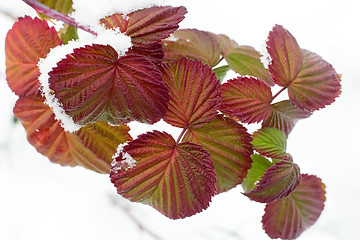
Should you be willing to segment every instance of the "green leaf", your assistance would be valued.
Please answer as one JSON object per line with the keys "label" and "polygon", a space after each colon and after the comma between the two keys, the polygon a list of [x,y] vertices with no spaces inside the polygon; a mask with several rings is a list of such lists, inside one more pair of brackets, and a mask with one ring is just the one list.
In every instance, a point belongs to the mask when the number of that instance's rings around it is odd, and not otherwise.
{"label": "green leaf", "polygon": [[8,84],[14,93],[20,96],[39,95],[41,94],[40,87],[40,83],[38,80],[40,73],[37,65],[40,59],[45,57],[49,53],[51,48],[62,44],[55,29],[48,26],[47,22],[38,18],[33,19],[27,16],[23,18],[19,18],[19,21],[14,24],[12,28],[7,34],[5,42],[6,68],[6,76]]}
{"label": "green leaf", "polygon": [[215,66],[219,63],[221,54],[219,45],[213,33],[202,31],[195,29],[182,29],[174,32],[171,38],[163,40],[163,48],[165,55],[164,59],[171,60],[177,60],[183,57],[189,58],[195,60],[199,60],[211,67]]}
{"label": "green leaf", "polygon": [[262,218],[263,228],[272,240],[276,238],[287,239],[295,239],[301,235],[303,231],[304,231],[316,222],[324,208],[324,203],[326,199],[325,194],[325,186],[320,179],[312,175],[302,174],[301,181],[298,187],[289,196],[267,204],[265,209],[265,213]]}
{"label": "green leaf", "polygon": [[267,49],[272,60],[269,66],[269,70],[273,78],[275,83],[283,87],[287,87],[290,100],[294,105],[303,110],[312,111],[325,107],[335,101],[335,98],[339,96],[341,92],[340,78],[331,65],[325,61],[318,55],[309,51],[301,49],[293,36],[285,29],[277,24],[269,34],[267,45]]}
{"label": "green leaf", "polygon": [[[119,194],[133,202],[139,202],[150,205],[166,216],[172,219],[184,218],[195,214],[208,207],[211,199],[215,192],[216,177],[214,171],[214,166],[210,158],[210,154],[197,144],[186,142],[177,144],[170,134],[163,132],[155,131],[140,135],[136,140],[129,143],[115,160],[110,175],[112,183],[115,185]],[[131,161],[135,161],[135,166],[128,168],[124,168],[124,161],[128,161],[131,156]]]}
{"label": "green leaf", "polygon": [[164,64],[162,70],[166,86],[169,90],[170,99],[168,105],[168,109],[164,117],[164,121],[176,127],[186,128],[193,127],[200,127],[210,121],[217,116],[217,111],[220,100],[220,84],[211,68],[199,61],[195,61],[183,58],[175,62]]}
{"label": "green leaf", "polygon": [[213,162],[215,167],[215,171],[217,179],[216,188],[217,193],[224,192],[242,183],[243,179],[246,177],[248,169],[251,167],[251,160],[250,156],[253,151],[250,143],[251,139],[250,135],[242,125],[229,118],[218,116],[207,124],[199,128],[190,128],[184,136],[183,141],[189,141],[201,145],[205,150],[209,152],[211,156],[210,158]]}
{"label": "green leaf", "polygon": [[262,126],[263,127],[271,127],[276,128],[283,131],[284,132],[286,136],[288,136],[298,120],[303,119],[308,117],[312,114],[310,111],[302,110],[294,106],[289,100],[285,100],[271,105],[271,112],[269,116],[263,121]]}
{"label": "green leaf", "polygon": [[102,173],[109,173],[112,160],[112,156],[116,153],[117,147],[120,144],[132,139],[128,133],[129,127],[122,125],[113,127],[102,121],[90,124],[73,133],[65,132],[58,121],[54,119],[55,116],[53,112],[44,102],[44,98],[37,96],[30,96],[28,97],[20,97],[14,108],[14,113],[16,117],[22,124],[25,128],[28,140],[36,149],[40,153],[49,158],[52,162],[60,164],[63,166],[75,166],[79,165],[94,171]]}
{"label": "green leaf", "polygon": [[98,121],[100,119],[116,125],[125,123],[133,120],[151,124],[160,120],[164,115],[167,109],[168,94],[168,90],[164,85],[162,74],[155,65],[144,56],[129,53],[124,56],[119,57],[116,51],[111,46],[94,44],[94,45],[76,49],[64,59],[59,62],[56,67],[49,74],[49,83],[51,88],[67,114],[72,117],[75,123],[82,125]]}
{"label": "green leaf", "polygon": [[257,154],[250,155],[253,162],[251,167],[248,171],[248,173],[242,184],[242,186],[245,192],[249,192],[256,187],[256,182],[258,182],[265,173],[267,169],[273,165],[268,159],[262,156]]}
{"label": "green leaf", "polygon": [[228,55],[233,49],[240,47],[234,40],[230,39],[227,35],[221,34],[214,34],[220,46],[222,56],[224,57]]}
{"label": "green leaf", "polygon": [[72,7],[73,1],[71,0],[35,0],[57,11],[61,13],[68,14],[72,12],[73,11]]}
{"label": "green leaf", "polygon": [[300,170],[297,164],[293,163],[292,160],[282,160],[272,165],[274,166],[269,167],[256,185],[256,187],[249,192],[243,193],[252,200],[264,203],[268,203],[273,201],[287,196],[294,191],[299,184],[301,178],[300,175]]}
{"label": "green leaf", "polygon": [[66,24],[64,24],[64,26],[59,32],[60,37],[64,44],[66,44],[70,41],[79,39],[77,29],[76,27]]}
{"label": "green leaf", "polygon": [[256,77],[262,80],[270,86],[274,85],[270,74],[268,70],[264,66],[260,60],[261,54],[252,47],[248,46],[239,46],[232,49],[225,55],[225,59],[229,65],[231,69],[241,75],[248,75]]}
{"label": "green leaf", "polygon": [[243,76],[230,80],[225,83],[221,85],[221,101],[222,99],[220,110],[224,113],[236,118],[243,122],[247,123],[251,123],[260,122],[268,117],[270,113],[271,109],[270,103],[272,102],[272,95],[270,87],[262,81],[256,78],[250,77],[246,77]]}
{"label": "green leaf", "polygon": [[213,68],[213,70],[216,74],[217,77],[220,82],[221,83],[224,79],[226,77],[227,73],[230,69],[231,68],[227,65],[223,66],[217,68]]}
{"label": "green leaf", "polygon": [[287,143],[285,134],[280,130],[275,128],[265,127],[253,133],[252,137],[253,139],[252,143],[254,147],[255,150],[262,155],[270,158],[281,159],[282,159],[287,156],[286,149]]}

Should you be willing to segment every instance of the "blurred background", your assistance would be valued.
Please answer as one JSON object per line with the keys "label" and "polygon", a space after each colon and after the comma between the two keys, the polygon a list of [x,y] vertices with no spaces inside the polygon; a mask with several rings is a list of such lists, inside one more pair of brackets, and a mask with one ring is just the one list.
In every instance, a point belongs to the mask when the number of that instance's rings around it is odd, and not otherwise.
{"label": "blurred background", "polygon": [[[199,239],[216,240],[269,239],[262,229],[261,221],[264,205],[249,200],[241,194],[242,190],[240,186],[230,191],[214,197],[208,209],[192,217],[174,221],[168,219],[150,207],[130,202],[118,195],[108,176],[98,174],[80,167],[62,167],[52,163],[40,154],[27,142],[25,132],[21,124],[14,122],[12,110],[17,98],[7,86],[5,72],[4,40],[7,32],[18,17],[26,15],[35,16],[35,11],[19,0],[0,0],[0,202],[0,239],[60,240],[87,239],[132,239],[136,240],[151,239],[173,240],[182,239],[195,240]],[[173,5],[184,5],[188,11],[185,20],[180,24],[180,28],[192,28],[226,34],[242,45],[251,45],[261,52],[268,33],[275,24],[281,24],[294,35],[300,46],[316,53],[332,64],[338,73],[342,75],[342,94],[333,104],[315,113],[309,118],[298,122],[288,139],[288,151],[301,168],[302,173],[314,174],[321,178],[327,187],[325,209],[316,224],[302,234],[298,239],[303,240],[351,240],[360,238],[360,209],[359,205],[360,193],[359,181],[360,163],[357,152],[359,145],[360,130],[357,124],[360,114],[360,22],[359,5],[356,0],[328,1],[255,0],[251,1],[235,0],[181,1],[169,0],[163,2]],[[141,124],[142,133],[151,129]],[[97,7],[90,5],[89,12]]]}

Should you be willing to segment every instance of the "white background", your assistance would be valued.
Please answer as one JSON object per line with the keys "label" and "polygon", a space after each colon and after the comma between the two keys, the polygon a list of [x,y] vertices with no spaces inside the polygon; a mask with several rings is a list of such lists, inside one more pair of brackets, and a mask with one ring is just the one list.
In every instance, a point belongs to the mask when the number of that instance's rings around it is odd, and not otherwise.
{"label": "white background", "polygon": [[[130,202],[117,195],[107,175],[100,175],[79,167],[73,168],[53,164],[27,143],[24,131],[20,124],[12,125],[12,109],[16,99],[7,86],[5,80],[4,39],[13,22],[12,18],[0,13],[0,171],[0,239],[60,240],[87,239],[156,239],[145,231],[141,231],[129,216],[133,216],[144,226],[162,239],[170,240],[175,239],[227,239],[268,239],[260,223],[263,212],[264,205],[250,201],[242,195],[240,187],[214,197],[209,208],[201,213],[186,219],[174,221],[168,219],[150,207]],[[300,239],[335,240],[347,240],[358,239],[360,232],[359,203],[360,193],[359,180],[360,166],[358,154],[360,142],[359,132],[360,56],[360,17],[357,1],[346,0],[338,1],[327,0],[279,1],[256,1],[228,0],[219,1],[185,0],[181,1],[169,0],[171,4],[182,4],[189,10],[186,19],[181,23],[180,28],[193,28],[227,34],[240,44],[251,45],[260,51],[269,31],[276,24],[281,24],[293,34],[301,47],[316,52],[333,65],[337,72],[342,74],[342,95],[330,106],[317,112],[310,118],[299,122],[288,138],[288,150],[299,165],[303,173],[315,174],[321,178],[327,187],[327,199],[325,209],[317,223],[301,235]],[[16,17],[26,14],[35,15],[34,11],[19,0],[0,0],[0,10],[7,12]],[[143,132],[149,130],[141,125]],[[90,5],[89,11],[97,7]]]}

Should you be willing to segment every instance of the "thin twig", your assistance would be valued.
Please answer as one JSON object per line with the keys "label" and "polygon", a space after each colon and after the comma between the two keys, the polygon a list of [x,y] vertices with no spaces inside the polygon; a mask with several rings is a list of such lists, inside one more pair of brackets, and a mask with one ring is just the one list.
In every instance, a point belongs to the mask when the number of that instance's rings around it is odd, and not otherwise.
{"label": "thin twig", "polygon": [[33,8],[37,11],[42,13],[48,16],[57,20],[63,21],[63,22],[73,26],[77,28],[81,29],[94,35],[96,35],[98,34],[90,29],[90,28],[79,25],[75,20],[75,19],[67,15],[61,13],[53,9],[52,9],[45,5],[35,0],[23,0],[24,2]]}
{"label": "thin twig", "polygon": [[137,218],[132,214],[130,208],[127,206],[122,205],[124,204],[119,204],[114,197],[111,197],[112,199],[113,204],[120,207],[126,214],[135,224],[139,229],[145,233],[146,233],[152,237],[157,240],[163,240],[162,238],[157,235],[141,223],[138,218]]}
{"label": "thin twig", "polygon": [[1,14],[6,16],[10,18],[11,20],[16,21],[17,21],[17,17],[11,14],[11,13],[4,10],[0,10],[0,12]]}
{"label": "thin twig", "polygon": [[284,87],[278,92],[273,96],[272,101],[278,96],[285,90],[287,89],[287,86]]}
{"label": "thin twig", "polygon": [[186,132],[187,130],[187,128],[184,128],[180,134],[178,138],[176,143],[178,144],[179,143]]}

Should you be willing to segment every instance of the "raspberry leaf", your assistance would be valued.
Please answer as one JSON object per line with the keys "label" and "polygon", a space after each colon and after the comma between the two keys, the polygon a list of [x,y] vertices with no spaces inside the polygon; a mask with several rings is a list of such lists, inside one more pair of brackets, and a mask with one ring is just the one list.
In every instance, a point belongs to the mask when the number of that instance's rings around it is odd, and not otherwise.
{"label": "raspberry leaf", "polygon": [[221,54],[219,44],[214,34],[208,32],[202,31],[195,29],[182,29],[174,32],[170,39],[165,39],[163,42],[163,48],[165,55],[165,59],[170,60],[177,60],[183,57],[186,57],[195,60],[199,60],[208,65],[213,67],[219,63]]}
{"label": "raspberry leaf", "polygon": [[62,13],[67,14],[71,13],[73,11],[72,7],[73,1],[71,0],[36,0],[39,2],[57,11],[58,12]]}
{"label": "raspberry leaf", "polygon": [[244,127],[240,124],[229,118],[218,116],[207,124],[199,128],[193,128],[189,129],[184,136],[183,141],[189,141],[201,145],[205,150],[209,152],[211,156],[210,158],[213,162],[215,167],[215,171],[217,179],[216,188],[217,193],[224,192],[242,183],[243,179],[246,177],[248,169],[251,167],[251,160],[250,156],[252,153],[252,145],[250,144],[251,138]]}
{"label": "raspberry leaf", "polygon": [[273,81],[269,72],[264,66],[260,60],[261,54],[252,47],[248,46],[239,46],[230,50],[229,50],[225,57],[226,62],[228,63],[232,70],[236,72],[241,75],[248,75],[256,77],[262,80],[270,86],[274,85]]}
{"label": "raspberry leaf", "polygon": [[50,79],[49,78],[50,88],[55,91],[55,96],[62,105],[66,113],[72,117],[75,123],[82,125],[97,121],[101,119],[112,124],[122,124],[134,120],[146,123],[154,123],[160,120],[166,112],[168,97],[168,91],[164,85],[161,73],[152,62],[143,56],[132,54],[128,54],[119,58],[117,53],[111,46],[99,45],[95,44],[83,48],[75,49],[73,54],[67,55],[65,59],[61,60],[56,67],[49,73]]}
{"label": "raspberry leaf", "polygon": [[37,65],[40,59],[45,57],[49,53],[51,48],[62,44],[55,29],[48,26],[47,22],[38,18],[33,19],[27,16],[23,18],[19,18],[19,21],[14,24],[12,28],[7,34],[5,42],[6,68],[7,81],[9,86],[15,94],[21,96],[40,95],[40,84],[38,80],[40,73]]}
{"label": "raspberry leaf", "polygon": [[267,158],[262,156],[258,154],[254,154],[250,156],[253,162],[251,167],[248,171],[248,173],[242,184],[242,186],[245,192],[249,192],[256,187],[256,184],[261,178],[265,173],[267,169],[273,165]]}
{"label": "raspberry leaf", "polygon": [[297,164],[293,163],[292,160],[285,159],[287,160],[282,160],[276,163],[272,166],[268,168],[254,189],[249,192],[243,193],[252,200],[264,203],[268,203],[281,198],[288,196],[299,184],[301,178],[300,175],[300,170]]}
{"label": "raspberry leaf", "polygon": [[270,104],[272,100],[272,95],[270,87],[264,82],[256,78],[242,76],[237,78],[230,80],[225,83],[221,85],[221,95],[222,103],[220,108],[222,112],[238,119],[243,122],[248,123],[252,123],[259,122],[263,120],[268,117],[271,111],[271,107]]}
{"label": "raspberry leaf", "polygon": [[262,155],[271,158],[278,159],[282,159],[287,156],[286,149],[287,143],[285,134],[280,130],[275,128],[265,127],[254,132],[252,136],[253,140],[251,143],[253,144],[255,150]]}
{"label": "raspberry leaf", "polygon": [[124,146],[124,151],[128,154],[136,161],[135,166],[125,169],[122,161],[126,161],[123,153],[121,153],[113,165],[110,175],[112,183],[115,185],[119,194],[133,202],[139,202],[150,205],[166,216],[172,219],[184,218],[195,214],[208,207],[211,199],[215,192],[215,187],[216,177],[214,171],[214,166],[210,158],[210,154],[199,145],[187,142],[177,144],[170,134],[163,132],[155,131],[140,135],[137,139]]}
{"label": "raspberry leaf", "polygon": [[220,84],[211,68],[199,61],[195,61],[184,58],[180,59],[180,60],[163,65],[163,73],[166,86],[169,90],[170,99],[168,105],[168,110],[163,119],[168,123],[176,127],[186,128],[193,127],[200,127],[210,121],[217,116],[217,111],[220,100]]}
{"label": "raspberry leaf", "polygon": [[34,96],[20,97],[15,106],[14,111],[15,116],[22,124],[25,128],[28,140],[36,149],[40,153],[48,157],[52,162],[60,164],[63,166],[74,166],[79,165],[94,171],[102,173],[109,173],[113,155],[114,155],[119,144],[131,140],[129,133],[128,135],[129,127],[122,125],[113,127],[102,121],[87,125],[76,132],[72,133],[65,132],[58,121],[54,119],[55,116],[51,109],[45,104],[43,98]]}
{"label": "raspberry leaf", "polygon": [[312,114],[310,111],[302,110],[294,106],[289,100],[285,100],[271,105],[271,112],[269,116],[263,121],[262,126],[263,127],[271,127],[276,128],[284,132],[286,136],[288,136],[294,127],[297,121],[308,117]]}
{"label": "raspberry leaf", "polygon": [[293,36],[285,29],[277,24],[269,34],[267,45],[267,49],[272,60],[269,66],[269,70],[273,78],[275,83],[283,87],[287,87],[290,100],[294,105],[303,110],[313,111],[322,108],[332,103],[335,99],[341,93],[340,78],[331,65],[325,61],[318,55],[309,51],[301,49]]}
{"label": "raspberry leaf", "polygon": [[276,238],[287,239],[296,239],[304,231],[316,222],[324,208],[324,203],[326,199],[325,194],[325,186],[318,177],[312,175],[302,174],[300,183],[296,189],[289,196],[267,204],[265,209],[265,213],[262,218],[263,228],[272,240]]}

